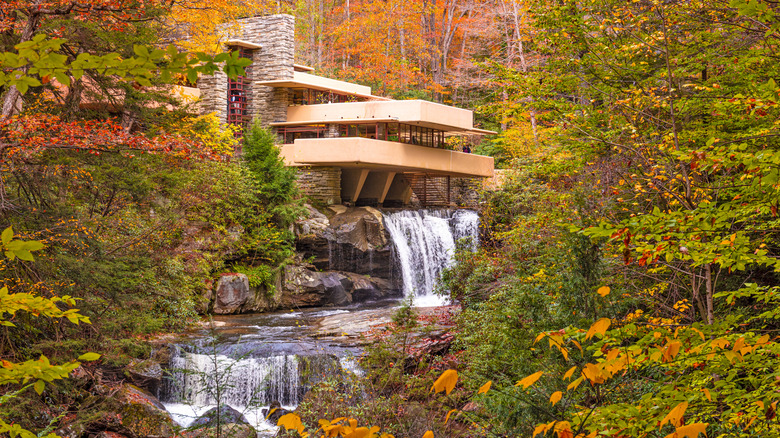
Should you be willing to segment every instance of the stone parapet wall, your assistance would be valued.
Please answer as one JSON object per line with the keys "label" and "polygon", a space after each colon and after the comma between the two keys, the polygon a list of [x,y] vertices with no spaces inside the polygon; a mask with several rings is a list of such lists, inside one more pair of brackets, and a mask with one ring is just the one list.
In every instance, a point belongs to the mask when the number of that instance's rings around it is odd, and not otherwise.
{"label": "stone parapet wall", "polygon": [[483,178],[473,178],[452,178],[451,185],[451,199],[459,206],[463,206],[477,209],[480,196],[480,192],[483,186]]}
{"label": "stone parapet wall", "polygon": [[325,203],[326,205],[339,204],[342,202],[341,197],[341,169],[337,167],[303,167],[298,169],[298,185],[304,193],[313,199]]}

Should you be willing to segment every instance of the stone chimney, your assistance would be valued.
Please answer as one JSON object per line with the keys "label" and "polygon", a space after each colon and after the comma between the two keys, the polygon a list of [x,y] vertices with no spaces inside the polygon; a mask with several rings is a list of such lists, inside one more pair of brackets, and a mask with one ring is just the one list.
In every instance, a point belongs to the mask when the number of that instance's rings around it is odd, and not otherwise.
{"label": "stone chimney", "polygon": [[[275,121],[285,121],[290,97],[287,88],[275,88],[256,84],[262,81],[292,79],[294,75],[295,21],[293,16],[285,14],[252,17],[238,20],[236,25],[226,25],[226,37],[224,41],[238,40],[261,46],[259,49],[245,49],[253,61],[246,74],[249,84],[247,88],[247,116],[252,120],[259,118],[264,126]],[[221,122],[227,123],[228,99],[228,78],[222,71],[212,76],[204,76],[199,79],[198,86],[201,92],[201,113],[217,112]],[[225,49],[238,49],[229,45]]]}

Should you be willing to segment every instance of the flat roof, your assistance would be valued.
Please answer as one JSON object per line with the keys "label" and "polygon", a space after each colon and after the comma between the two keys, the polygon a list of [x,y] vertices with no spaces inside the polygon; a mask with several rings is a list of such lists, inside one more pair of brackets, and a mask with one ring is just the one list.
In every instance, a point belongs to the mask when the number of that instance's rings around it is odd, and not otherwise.
{"label": "flat roof", "polygon": [[229,39],[223,43],[228,46],[238,46],[247,48],[252,49],[259,49],[263,47],[258,44],[249,41],[238,39]]}
{"label": "flat roof", "polygon": [[305,72],[309,71],[313,71],[316,70],[312,67],[301,64],[294,63],[293,66],[295,71]]}
{"label": "flat roof", "polygon": [[287,79],[263,81],[257,82],[257,84],[273,87],[288,88],[299,88],[312,89],[320,91],[327,91],[364,98],[378,100],[392,100],[387,98],[372,95],[370,87],[318,76],[298,71],[294,71],[294,75],[292,79]]}
{"label": "flat roof", "polygon": [[273,122],[268,125],[273,126],[294,126],[309,125],[332,124],[355,124],[368,122],[373,123],[398,122],[398,118],[357,118],[355,119],[323,120],[315,120],[303,122]]}

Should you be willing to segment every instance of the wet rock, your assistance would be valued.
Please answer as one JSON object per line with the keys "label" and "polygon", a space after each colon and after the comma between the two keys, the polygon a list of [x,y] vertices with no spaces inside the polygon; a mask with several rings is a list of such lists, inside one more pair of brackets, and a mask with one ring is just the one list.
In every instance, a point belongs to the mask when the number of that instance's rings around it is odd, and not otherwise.
{"label": "wet rock", "polygon": [[366,276],[358,274],[345,272],[344,275],[348,277],[352,284],[352,302],[358,303],[370,300],[375,300],[402,295],[402,290],[391,282],[385,279]]}
{"label": "wet rock", "polygon": [[237,313],[247,302],[250,299],[251,293],[247,276],[243,274],[234,273],[232,274],[224,274],[219,279],[216,286],[216,298],[214,303],[213,312],[217,314],[224,314]]}
{"label": "wet rock", "polygon": [[[100,433],[112,432],[116,434],[112,436],[147,437],[155,436],[164,437],[173,436],[176,429],[174,422],[160,401],[150,393],[134,385],[124,384],[111,391],[111,395],[104,397],[96,397],[95,403],[101,405],[101,412],[88,424],[83,425],[84,429]],[[113,435],[104,435],[108,437]]]}
{"label": "wet rock", "polygon": [[332,272],[316,272],[301,266],[291,265],[284,268],[284,288],[281,299],[282,306],[286,308],[319,306],[328,305],[343,305],[351,303],[352,299],[351,294],[352,283],[348,277],[340,273]]}
{"label": "wet rock", "polygon": [[296,250],[318,270],[327,270],[349,272],[390,280],[401,277],[394,265],[392,243],[384,226],[381,212],[375,208],[367,207],[348,208],[343,206],[330,206],[327,211],[329,218],[311,208],[310,218],[301,220],[296,226]]}
{"label": "wet rock", "polygon": [[261,410],[261,414],[265,417],[267,417],[268,421],[276,425],[278,421],[282,416],[293,412],[286,409],[284,409],[278,401],[274,401],[270,404],[269,408],[265,408]]}
{"label": "wet rock", "polygon": [[250,424],[242,413],[227,405],[222,405],[211,409],[199,417],[190,425],[189,429],[196,429],[202,427],[215,427],[219,424]]}
{"label": "wet rock", "polygon": [[330,224],[326,231],[326,236],[338,243],[348,244],[360,251],[376,250],[386,247],[388,243],[388,238],[384,226],[381,212],[374,208],[370,207],[347,208],[333,216],[330,220]]}
{"label": "wet rock", "polygon": [[125,369],[125,374],[133,384],[148,391],[153,394],[156,394],[162,382],[163,375],[163,371],[160,363],[154,360],[145,360],[133,359]]}
{"label": "wet rock", "polygon": [[389,281],[349,272],[336,272],[332,271],[320,272],[313,271],[302,266],[292,265],[286,267],[284,273],[284,289],[280,298],[282,307],[289,308],[331,305],[342,306],[357,302],[362,302],[372,299],[379,299],[391,296],[400,295],[401,291],[393,286]]}

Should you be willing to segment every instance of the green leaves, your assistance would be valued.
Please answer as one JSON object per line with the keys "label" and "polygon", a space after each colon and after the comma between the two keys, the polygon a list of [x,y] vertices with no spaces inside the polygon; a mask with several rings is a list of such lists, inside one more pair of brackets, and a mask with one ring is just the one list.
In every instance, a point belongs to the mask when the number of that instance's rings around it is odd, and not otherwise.
{"label": "green leaves", "polygon": [[34,259],[30,251],[37,251],[45,247],[43,243],[38,241],[31,241],[13,240],[13,232],[12,227],[7,227],[2,233],[2,247],[4,254],[9,260],[13,260],[17,258],[27,261],[33,261]]}
{"label": "green leaves", "polygon": [[41,79],[53,77],[65,85],[70,85],[71,78],[80,79],[86,70],[92,70],[101,75],[118,77],[132,80],[144,86],[151,86],[153,78],[158,76],[168,82],[177,74],[185,75],[191,82],[195,82],[200,74],[210,75],[219,70],[222,63],[222,69],[229,77],[234,78],[245,73],[244,68],[252,62],[248,59],[239,57],[237,52],[220,54],[213,56],[202,53],[187,54],[181,53],[172,45],[165,50],[157,49],[150,50],[147,46],[135,45],[133,49],[135,57],[123,58],[117,53],[98,55],[87,53],[81,53],[72,61],[65,55],[57,52],[68,42],[62,38],[47,39],[45,35],[39,34],[31,40],[15,45],[17,52],[0,52],[0,64],[7,68],[0,72],[0,86],[15,86],[23,95],[32,87],[42,86]]}
{"label": "green leaves", "polygon": [[101,356],[100,354],[89,352],[91,353],[86,353],[78,357],[78,360],[83,361],[93,361],[98,360]]}

